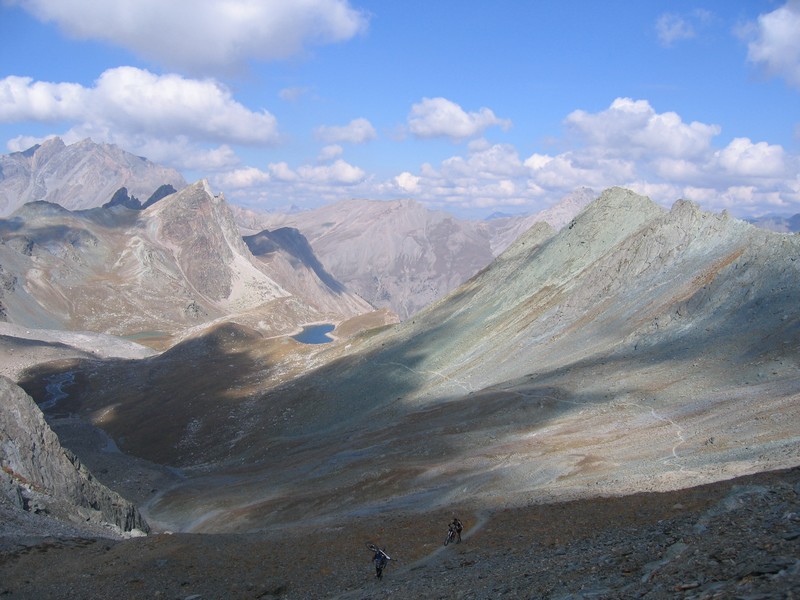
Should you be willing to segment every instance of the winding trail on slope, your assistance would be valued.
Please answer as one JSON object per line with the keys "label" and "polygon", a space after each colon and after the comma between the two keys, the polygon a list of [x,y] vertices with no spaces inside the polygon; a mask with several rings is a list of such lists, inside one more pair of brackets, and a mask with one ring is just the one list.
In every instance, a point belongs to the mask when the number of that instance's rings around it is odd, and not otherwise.
{"label": "winding trail on slope", "polygon": [[404,364],[396,362],[390,362],[386,363],[381,363],[385,365],[396,366],[418,375],[425,376],[435,376],[448,383],[450,383],[464,390],[465,392],[470,393],[475,391],[474,387],[460,380],[452,378],[438,371],[433,370],[423,371],[412,368]]}

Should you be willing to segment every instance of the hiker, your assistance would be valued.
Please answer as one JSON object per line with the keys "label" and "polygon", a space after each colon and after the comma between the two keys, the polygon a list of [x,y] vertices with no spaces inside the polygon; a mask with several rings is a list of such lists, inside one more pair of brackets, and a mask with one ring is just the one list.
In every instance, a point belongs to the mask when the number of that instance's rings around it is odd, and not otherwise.
{"label": "hiker", "polygon": [[390,558],[384,551],[379,548],[377,548],[373,557],[373,560],[375,564],[377,578],[382,578],[382,573]]}
{"label": "hiker", "polygon": [[463,525],[461,521],[455,516],[453,520],[449,525],[449,529],[455,532],[456,538],[456,543],[461,543],[461,534],[463,530]]}

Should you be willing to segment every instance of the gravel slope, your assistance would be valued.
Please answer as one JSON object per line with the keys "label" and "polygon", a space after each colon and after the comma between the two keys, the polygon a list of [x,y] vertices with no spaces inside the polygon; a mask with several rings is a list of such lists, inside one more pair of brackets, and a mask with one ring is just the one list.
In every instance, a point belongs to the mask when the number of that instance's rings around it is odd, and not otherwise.
{"label": "gravel slope", "polygon": [[[796,598],[800,592],[800,469],[766,473],[685,490],[484,511],[478,506],[462,505],[431,513],[393,513],[243,535],[163,534],[123,541],[98,538],[75,538],[62,531],[42,539],[0,538],[0,595],[5,598],[55,599],[214,598],[376,598],[653,598]],[[392,557],[382,580],[376,580],[365,543],[370,539],[384,547]],[[463,544],[442,547],[446,525],[456,510],[466,526]]]}

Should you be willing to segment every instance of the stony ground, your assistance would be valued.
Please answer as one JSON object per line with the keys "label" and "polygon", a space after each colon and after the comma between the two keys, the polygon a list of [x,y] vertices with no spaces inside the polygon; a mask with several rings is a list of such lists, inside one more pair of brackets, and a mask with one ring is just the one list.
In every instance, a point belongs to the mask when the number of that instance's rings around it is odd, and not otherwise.
{"label": "stony ground", "polygon": [[[0,528],[0,598],[60,599],[143,598],[193,599],[308,598],[376,599],[381,598],[628,598],[757,599],[800,598],[800,467],[680,491],[514,508],[482,509],[465,505],[454,508],[467,526],[462,544],[443,546],[442,541],[453,512],[379,515],[246,535],[161,534],[129,540],[70,537],[66,529],[45,538],[17,537]],[[384,547],[392,558],[382,580],[376,579],[365,542],[371,540]]]}

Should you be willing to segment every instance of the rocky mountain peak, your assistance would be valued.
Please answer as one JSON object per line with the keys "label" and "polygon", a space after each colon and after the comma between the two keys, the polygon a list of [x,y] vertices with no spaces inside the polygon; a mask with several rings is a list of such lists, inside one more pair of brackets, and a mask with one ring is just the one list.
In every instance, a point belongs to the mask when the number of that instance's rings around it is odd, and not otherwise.
{"label": "rocky mountain peak", "polygon": [[102,206],[122,187],[126,187],[130,195],[140,198],[148,198],[160,185],[169,184],[178,190],[187,184],[177,171],[157,165],[144,158],[131,154],[111,144],[97,144],[88,138],[68,146],[59,138],[51,138],[25,152],[0,155],[0,216],[8,215],[27,202],[42,200],[57,203],[71,210],[92,208]]}

